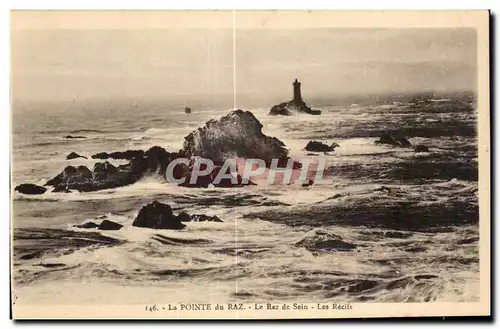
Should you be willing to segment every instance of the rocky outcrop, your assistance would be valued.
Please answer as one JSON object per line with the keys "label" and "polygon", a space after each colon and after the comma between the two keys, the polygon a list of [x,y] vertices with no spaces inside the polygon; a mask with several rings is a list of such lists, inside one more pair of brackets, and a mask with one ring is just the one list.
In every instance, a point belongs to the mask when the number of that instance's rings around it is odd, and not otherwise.
{"label": "rocky outcrop", "polygon": [[[214,181],[225,160],[238,157],[263,159],[269,167],[274,159],[278,159],[278,167],[286,167],[289,159],[287,148],[279,139],[262,134],[262,125],[250,111],[235,110],[218,120],[210,120],[205,125],[186,136],[183,147],[178,153],[169,153],[163,148],[156,145],[145,152],[141,150],[131,150],[109,153],[103,152],[92,155],[92,158],[107,159],[130,159],[128,164],[116,166],[108,162],[99,162],[95,164],[92,170],[84,166],[75,167],[71,166],[66,167],[63,172],[48,181],[46,185],[55,187],[54,191],[63,191],[76,190],[82,192],[86,192],[119,187],[132,184],[146,175],[165,177],[167,167],[172,160],[179,158],[193,159],[199,157],[212,160],[215,165],[214,170],[205,176],[197,178],[195,183],[190,183],[194,166],[192,160],[190,165],[184,164],[177,164],[174,169],[174,178],[179,179],[184,177],[186,181],[180,186],[191,187],[239,187],[245,185],[255,185],[251,182],[243,182],[243,178],[234,172],[234,178],[224,178],[216,183]],[[294,161],[293,168],[297,169],[301,167],[300,163]]]}
{"label": "rocky outcrop", "polygon": [[142,157],[146,154],[143,150],[128,150],[122,152],[118,151],[110,153],[102,152],[92,155],[93,160],[94,159],[101,159],[105,160],[105,159],[126,160],[132,160],[133,158]]}
{"label": "rocky outcrop", "polygon": [[82,158],[87,159],[87,157],[83,156],[80,155],[75,152],[71,152],[71,153],[67,155],[66,159],[69,160],[78,158]]}
{"label": "rocky outcrop", "polygon": [[15,191],[17,191],[20,193],[25,194],[36,195],[43,194],[48,190],[44,187],[29,183],[25,183],[19,185],[15,187]]}
{"label": "rocky outcrop", "polygon": [[161,203],[157,201],[153,201],[153,202],[141,208],[138,214],[133,223],[133,226],[140,227],[156,229],[170,229],[179,230],[184,228],[185,226],[177,216],[174,216],[173,212],[170,206],[166,204]]}
{"label": "rocky outcrop", "polygon": [[313,115],[320,115],[322,111],[318,110],[313,110],[304,102],[297,102],[293,100],[292,101],[281,103],[274,106],[270,109],[269,115],[273,116],[280,115],[286,116],[290,116],[297,113],[305,113]]}
{"label": "rocky outcrop", "polygon": [[68,166],[63,170],[64,171],[52,179],[51,179],[44,185],[54,186],[58,186],[63,185],[67,187],[75,184],[80,182],[84,182],[88,181],[92,179],[92,172],[85,166],[80,166],[76,167],[72,166]]}
{"label": "rocky outcrop", "polygon": [[206,123],[205,126],[194,131],[185,137],[183,148],[184,155],[188,158],[195,156],[211,159],[215,164],[220,165],[227,159],[236,157],[255,158],[267,160],[270,162],[272,158],[288,158],[288,151],[283,143],[279,139],[267,136],[262,133],[262,125],[250,111],[235,110],[218,120],[211,120]]}
{"label": "rocky outcrop", "polygon": [[305,150],[313,152],[331,152],[335,151],[335,148],[340,146],[338,144],[334,142],[329,146],[321,142],[315,141],[309,141],[305,148]]}
{"label": "rocky outcrop", "polygon": [[375,144],[384,144],[391,145],[395,147],[411,147],[411,144],[405,137],[398,135],[395,136],[388,133],[382,135],[379,139],[379,140],[375,141]]}
{"label": "rocky outcrop", "polygon": [[96,163],[94,166],[93,171],[84,166],[75,167],[71,166],[66,167],[62,173],[47,182],[45,185],[49,185],[54,186],[56,191],[68,189],[83,192],[87,192],[123,186],[131,184],[137,181],[140,177],[140,175],[134,175],[129,171],[119,171],[116,167],[106,161],[105,163]]}
{"label": "rocky outcrop", "polygon": [[427,146],[423,145],[416,145],[414,149],[415,153],[424,152],[429,152],[429,150]]}

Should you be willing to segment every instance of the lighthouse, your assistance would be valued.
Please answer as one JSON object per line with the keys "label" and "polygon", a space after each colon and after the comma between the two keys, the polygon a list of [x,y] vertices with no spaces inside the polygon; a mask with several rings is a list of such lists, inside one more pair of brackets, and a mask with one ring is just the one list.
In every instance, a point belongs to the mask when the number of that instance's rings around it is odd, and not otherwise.
{"label": "lighthouse", "polygon": [[302,104],[303,102],[302,98],[301,97],[301,84],[296,78],[295,81],[293,83],[293,90],[294,94],[293,95],[293,99],[294,103],[298,104]]}

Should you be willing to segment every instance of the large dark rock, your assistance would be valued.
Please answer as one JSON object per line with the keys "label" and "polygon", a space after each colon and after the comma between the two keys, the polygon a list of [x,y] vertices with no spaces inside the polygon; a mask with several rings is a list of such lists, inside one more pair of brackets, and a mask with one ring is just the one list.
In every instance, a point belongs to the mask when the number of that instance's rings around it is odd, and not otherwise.
{"label": "large dark rock", "polygon": [[152,146],[145,154],[147,161],[147,172],[151,174],[159,175],[165,177],[165,172],[168,165],[171,160],[173,160],[170,153],[163,148],[158,146]]}
{"label": "large dark rock", "polygon": [[70,166],[66,167],[63,172],[47,182],[45,185],[56,186],[55,191],[64,191],[68,189],[75,190],[82,192],[87,192],[100,190],[109,188],[113,188],[130,184],[136,181],[138,179],[130,179],[128,172],[124,173],[119,173],[116,167],[108,163],[97,163],[94,167],[94,171],[90,171],[87,167],[83,166],[76,167]]}
{"label": "large dark rock", "polygon": [[170,206],[156,201],[153,202],[141,208],[138,214],[133,223],[133,226],[139,227],[143,227],[157,229],[175,229],[177,230],[182,229],[186,226],[181,223],[180,219],[176,216],[173,215],[173,212]]}
{"label": "large dark rock", "polygon": [[87,159],[87,157],[83,156],[80,155],[75,152],[71,152],[71,153],[67,155],[66,159],[69,160],[78,158],[82,158]]}
{"label": "large dark rock", "polygon": [[141,150],[128,150],[123,152],[118,151],[110,153],[102,152],[92,155],[93,160],[94,159],[113,159],[117,160],[121,159],[126,160],[132,160],[133,158],[140,157],[144,156],[145,151]]}
{"label": "large dark rock", "polygon": [[379,139],[379,140],[375,141],[375,144],[384,144],[391,145],[395,147],[409,147],[412,145],[411,144],[405,137],[397,135],[398,136],[394,136],[388,133],[382,135]]}
{"label": "large dark rock", "polygon": [[318,110],[313,110],[304,102],[297,102],[292,100],[292,101],[281,103],[276,105],[271,108],[269,115],[275,116],[278,115],[290,116],[296,113],[305,113],[313,115],[320,115],[322,111]]}
{"label": "large dark rock", "polygon": [[338,144],[334,142],[329,146],[321,142],[315,141],[309,141],[305,148],[307,151],[318,152],[330,152],[334,151],[336,147],[340,147],[339,146]]}
{"label": "large dark rock", "polygon": [[44,187],[29,183],[25,183],[19,185],[15,187],[16,188],[14,189],[20,193],[25,194],[37,195],[45,193],[47,189]]}
{"label": "large dark rock", "polygon": [[101,222],[101,223],[98,227],[99,230],[118,230],[122,228],[123,226],[123,225],[113,222],[109,220],[106,219]]}
{"label": "large dark rock", "polygon": [[185,137],[183,148],[184,157],[198,156],[210,159],[217,165],[222,164],[226,159],[235,157],[256,158],[265,160],[269,160],[273,158],[288,158],[288,151],[283,143],[276,138],[267,136],[262,133],[262,125],[250,111],[235,110],[218,120],[211,120],[207,122],[205,126],[194,131]]}

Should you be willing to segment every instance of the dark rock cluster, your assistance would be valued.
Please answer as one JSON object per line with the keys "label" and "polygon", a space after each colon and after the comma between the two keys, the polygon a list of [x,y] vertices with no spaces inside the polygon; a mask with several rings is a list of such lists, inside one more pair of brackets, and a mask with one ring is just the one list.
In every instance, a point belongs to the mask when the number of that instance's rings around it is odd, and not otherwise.
{"label": "dark rock cluster", "polygon": [[145,151],[141,150],[129,150],[122,152],[116,151],[118,152],[105,153],[107,152],[102,152],[92,155],[93,160],[94,159],[112,159],[119,160],[117,159],[132,160],[133,158],[145,156],[144,155]]}
{"label": "dark rock cluster", "polygon": [[101,222],[101,224],[97,224],[93,222],[87,222],[83,224],[79,225],[75,225],[75,227],[79,228],[88,229],[92,229],[96,228],[99,230],[117,230],[122,229],[123,225],[117,223],[106,219]]}
{"label": "dark rock cluster", "polygon": [[141,208],[132,225],[138,227],[142,227],[156,229],[172,229],[176,230],[183,229],[186,225],[182,222],[201,221],[223,222],[218,216],[210,216],[202,214],[196,214],[190,215],[186,212],[182,212],[177,215],[174,215],[173,211],[169,205],[161,203],[157,201],[153,201],[153,202]]}

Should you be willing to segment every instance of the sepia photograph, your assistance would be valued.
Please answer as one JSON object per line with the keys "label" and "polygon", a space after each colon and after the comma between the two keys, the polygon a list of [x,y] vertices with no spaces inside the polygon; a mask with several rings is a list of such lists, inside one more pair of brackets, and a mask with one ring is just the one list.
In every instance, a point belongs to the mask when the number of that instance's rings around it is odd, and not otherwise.
{"label": "sepia photograph", "polygon": [[13,319],[66,318],[199,318],[262,319],[490,315],[490,235],[489,12],[483,11],[127,11],[17,11],[11,11],[11,167],[11,298]]}

